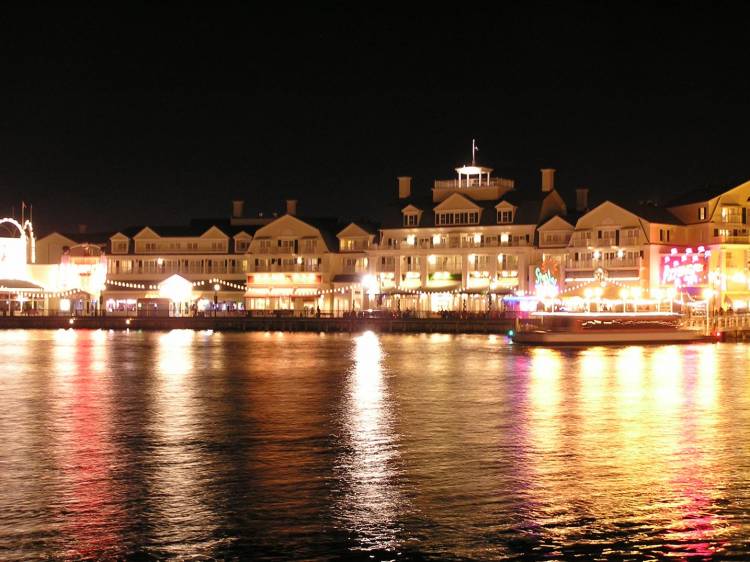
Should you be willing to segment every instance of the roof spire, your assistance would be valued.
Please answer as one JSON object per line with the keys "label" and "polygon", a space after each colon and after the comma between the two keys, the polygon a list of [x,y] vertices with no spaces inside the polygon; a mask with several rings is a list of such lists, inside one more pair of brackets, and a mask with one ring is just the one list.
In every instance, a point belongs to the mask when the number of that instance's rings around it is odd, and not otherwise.
{"label": "roof spire", "polygon": [[476,152],[479,150],[476,144],[475,139],[472,139],[472,166],[476,166]]}

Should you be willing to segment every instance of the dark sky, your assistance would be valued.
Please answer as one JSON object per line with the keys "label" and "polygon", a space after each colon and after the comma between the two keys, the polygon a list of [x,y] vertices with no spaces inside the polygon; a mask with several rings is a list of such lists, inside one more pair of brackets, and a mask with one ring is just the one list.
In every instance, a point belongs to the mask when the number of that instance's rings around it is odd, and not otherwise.
{"label": "dark sky", "polygon": [[7,14],[0,22],[0,208],[6,213],[23,199],[33,203],[37,231],[68,230],[86,222],[91,230],[119,228],[132,224],[180,224],[192,217],[227,216],[232,198],[244,198],[250,207],[279,208],[284,197],[298,196],[303,214],[368,216],[396,194],[396,175],[413,175],[416,189],[426,192],[433,179],[454,177],[453,167],[469,159],[471,138],[478,139],[481,161],[496,168],[496,174],[516,178],[520,189],[539,189],[538,168],[555,166],[562,191],[588,185],[596,198],[619,197],[669,199],[675,193],[707,184],[749,179],[750,85],[745,17],[706,5],[696,12],[674,3],[655,11],[651,4],[625,3],[604,8],[594,3],[514,4],[485,11],[460,2],[448,11],[394,9],[375,4],[343,8],[311,8],[299,13],[291,2],[271,12],[240,4],[212,13],[185,11],[185,5],[134,13],[126,9],[29,18]]}

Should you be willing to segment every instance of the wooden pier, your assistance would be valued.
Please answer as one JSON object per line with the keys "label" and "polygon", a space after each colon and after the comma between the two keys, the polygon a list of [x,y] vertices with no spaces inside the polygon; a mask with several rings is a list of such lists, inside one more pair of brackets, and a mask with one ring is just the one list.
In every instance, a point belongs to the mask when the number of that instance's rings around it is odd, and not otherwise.
{"label": "wooden pier", "polygon": [[242,316],[214,317],[159,317],[67,316],[20,316],[16,317],[0,317],[0,329],[65,329],[162,330],[184,329],[230,331],[293,331],[316,332],[360,332],[369,330],[385,333],[412,333],[419,332],[504,334],[514,327],[514,319],[461,319],[425,318],[360,318],[270,317],[246,317]]}

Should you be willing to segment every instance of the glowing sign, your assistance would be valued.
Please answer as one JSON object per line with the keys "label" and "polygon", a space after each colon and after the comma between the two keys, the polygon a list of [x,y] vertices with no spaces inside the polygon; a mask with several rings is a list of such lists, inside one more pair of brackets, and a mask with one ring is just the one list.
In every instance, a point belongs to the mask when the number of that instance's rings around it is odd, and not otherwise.
{"label": "glowing sign", "polygon": [[538,266],[535,270],[535,291],[537,296],[542,297],[553,297],[557,295],[559,291],[557,279],[553,275],[551,272],[543,272],[541,268]]}
{"label": "glowing sign", "polygon": [[690,247],[681,253],[675,248],[671,249],[670,254],[664,255],[662,263],[662,272],[661,279],[663,285],[673,285],[677,288],[685,287],[689,287],[706,284],[708,281],[708,263],[710,255],[710,251],[705,251],[704,247],[699,247],[697,251],[693,251]]}
{"label": "glowing sign", "polygon": [[552,298],[558,295],[559,291],[558,279],[560,268],[560,257],[547,256],[541,266],[535,269],[535,293],[537,297],[544,298]]}

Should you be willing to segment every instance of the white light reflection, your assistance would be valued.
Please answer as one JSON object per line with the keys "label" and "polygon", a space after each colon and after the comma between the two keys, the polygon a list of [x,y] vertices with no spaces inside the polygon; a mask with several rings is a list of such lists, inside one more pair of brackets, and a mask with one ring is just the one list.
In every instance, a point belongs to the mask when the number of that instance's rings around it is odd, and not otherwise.
{"label": "white light reflection", "polygon": [[397,438],[392,427],[391,413],[382,366],[383,354],[378,336],[368,331],[355,339],[354,366],[349,378],[348,399],[345,410],[345,433],[349,452],[341,457],[340,464],[346,488],[340,504],[340,514],[347,531],[355,535],[362,550],[390,550],[396,546],[396,535],[400,511],[402,510],[402,498],[394,480],[398,473],[394,465],[398,458]]}
{"label": "white light reflection", "polygon": [[178,376],[190,373],[193,367],[192,360],[192,350],[191,345],[195,337],[195,332],[192,330],[173,330],[159,336],[158,355],[158,361],[157,368],[160,373],[166,375],[174,375]]}
{"label": "white light reflection", "polygon": [[200,401],[202,365],[196,365],[196,353],[201,347],[199,334],[192,330],[173,330],[158,336],[156,376],[157,383],[154,401],[152,429],[157,445],[149,460],[154,466],[152,494],[160,499],[151,514],[154,520],[150,522],[169,545],[168,550],[171,557],[184,558],[197,551],[209,553],[217,541],[212,537],[217,526],[217,515],[212,509],[207,497],[209,490],[205,485],[205,475],[209,462],[201,448],[196,445],[199,441],[202,421]]}

